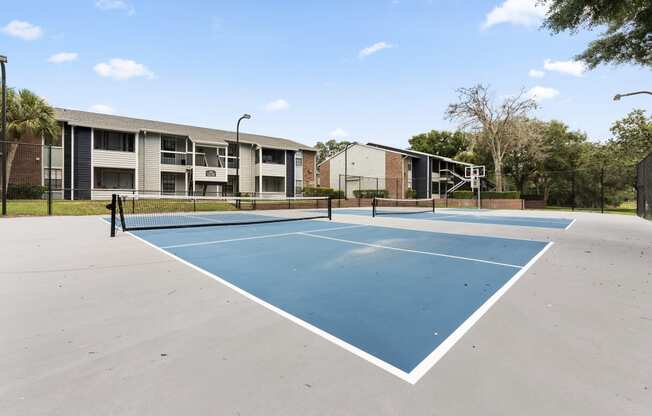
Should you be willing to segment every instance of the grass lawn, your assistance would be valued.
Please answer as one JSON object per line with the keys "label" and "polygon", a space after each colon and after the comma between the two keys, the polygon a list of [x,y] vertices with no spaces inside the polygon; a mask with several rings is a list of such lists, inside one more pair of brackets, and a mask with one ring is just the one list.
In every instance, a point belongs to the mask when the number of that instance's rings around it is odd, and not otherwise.
{"label": "grass lawn", "polygon": [[[636,215],[636,208],[635,203],[633,208],[623,204],[618,207],[605,207],[604,213],[612,214],[631,215]],[[566,211],[573,211],[571,207],[547,206],[544,208],[540,208],[545,210]],[[583,208],[577,207],[574,211],[582,212],[595,212],[599,213],[601,212],[600,208]]]}

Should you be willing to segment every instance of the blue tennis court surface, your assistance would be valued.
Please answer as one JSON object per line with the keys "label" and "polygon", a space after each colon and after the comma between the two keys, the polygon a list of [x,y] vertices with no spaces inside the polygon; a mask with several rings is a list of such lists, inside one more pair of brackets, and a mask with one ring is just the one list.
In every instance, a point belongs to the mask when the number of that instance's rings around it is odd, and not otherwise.
{"label": "blue tennis court surface", "polygon": [[[569,227],[574,220],[563,218],[547,218],[539,217],[488,215],[466,213],[462,214],[449,210],[433,212],[414,213],[408,214],[386,212],[380,215],[385,217],[428,220],[471,223],[484,224],[547,228],[560,229],[565,229]],[[334,214],[371,216],[371,208],[366,209],[334,209]]]}
{"label": "blue tennis court surface", "polygon": [[295,322],[377,365],[410,382],[415,383],[526,269],[547,246],[545,242],[449,234],[321,221],[300,221],[296,222],[168,230],[137,231],[132,234],[202,270],[271,309],[283,312]]}

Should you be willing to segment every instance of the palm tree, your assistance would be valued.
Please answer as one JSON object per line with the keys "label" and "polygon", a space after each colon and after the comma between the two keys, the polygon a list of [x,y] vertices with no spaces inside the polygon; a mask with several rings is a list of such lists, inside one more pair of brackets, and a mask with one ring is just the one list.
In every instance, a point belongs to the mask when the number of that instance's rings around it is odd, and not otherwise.
{"label": "palm tree", "polygon": [[55,118],[53,108],[43,99],[29,90],[25,89],[21,89],[16,94],[12,88],[7,90],[7,106],[6,159],[6,177],[10,178],[12,164],[20,141],[28,137],[43,137],[50,138],[59,136],[59,126]]}

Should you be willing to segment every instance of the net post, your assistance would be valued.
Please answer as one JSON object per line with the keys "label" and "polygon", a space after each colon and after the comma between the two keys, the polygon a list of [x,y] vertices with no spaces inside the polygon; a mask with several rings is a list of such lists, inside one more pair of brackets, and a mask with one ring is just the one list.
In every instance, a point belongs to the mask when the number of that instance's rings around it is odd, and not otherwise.
{"label": "net post", "polygon": [[116,208],[117,204],[116,200],[117,195],[116,194],[112,194],[110,207],[111,215],[111,224],[110,235],[111,237],[115,237],[116,233]]}
{"label": "net post", "polygon": [[372,201],[372,217],[374,217],[375,219],[376,213],[377,198],[375,195]]}
{"label": "net post", "polygon": [[332,198],[330,195],[328,198],[328,217],[329,221],[332,220]]}
{"label": "net post", "polygon": [[432,211],[434,215],[435,211],[436,204],[434,196],[432,199]]}
{"label": "net post", "polygon": [[[127,230],[124,215],[124,208],[122,202],[122,198],[116,195],[117,203],[117,208],[119,211],[120,220],[121,224],[122,230],[125,231]],[[135,203],[135,198],[133,198],[134,200],[134,205]]]}

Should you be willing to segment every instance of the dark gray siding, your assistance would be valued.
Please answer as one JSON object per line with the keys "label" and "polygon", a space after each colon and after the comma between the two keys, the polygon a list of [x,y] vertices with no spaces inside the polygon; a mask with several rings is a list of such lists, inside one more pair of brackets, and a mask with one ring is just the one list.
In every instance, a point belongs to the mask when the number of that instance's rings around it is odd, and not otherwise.
{"label": "dark gray siding", "polygon": [[91,128],[75,127],[74,148],[75,152],[74,163],[74,177],[75,199],[90,199],[91,181]]}
{"label": "dark gray siding", "polygon": [[295,151],[286,151],[286,196],[294,196],[295,192]]}
{"label": "dark gray siding", "polygon": [[71,143],[71,126],[66,124],[64,127],[64,137],[63,141],[64,153],[64,199],[70,199],[70,189],[72,188],[71,179],[71,158],[72,154]]}
{"label": "dark gray siding", "polygon": [[417,193],[417,198],[426,198],[428,195],[428,181],[429,179],[428,156],[421,156],[419,157],[413,157],[412,170],[413,188]]}

